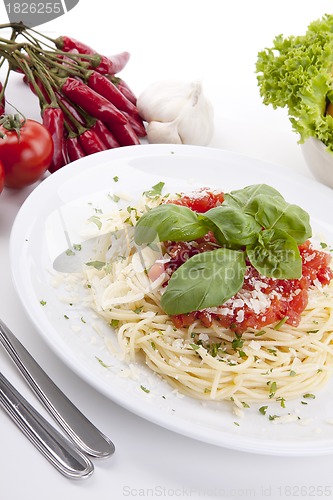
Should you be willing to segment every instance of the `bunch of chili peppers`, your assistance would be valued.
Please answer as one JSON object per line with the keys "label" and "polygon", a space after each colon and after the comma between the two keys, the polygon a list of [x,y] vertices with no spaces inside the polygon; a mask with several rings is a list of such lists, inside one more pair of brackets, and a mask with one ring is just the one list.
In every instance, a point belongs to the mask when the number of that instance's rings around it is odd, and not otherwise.
{"label": "bunch of chili peppers", "polygon": [[130,56],[127,51],[110,57],[103,56],[85,44],[67,36],[63,36],[53,39],[39,33],[21,23],[8,23],[0,27],[11,28],[12,32],[10,39],[0,38],[0,66],[7,60],[8,70],[4,84],[0,86],[0,115],[4,113],[5,104],[4,93],[11,71],[22,73],[24,81],[39,99],[42,122],[51,134],[54,145],[54,156],[49,169],[51,173],[72,161],[97,152],[116,147],[140,144],[140,137],[147,135],[136,105],[136,97],[123,79],[116,76],[127,64]]}

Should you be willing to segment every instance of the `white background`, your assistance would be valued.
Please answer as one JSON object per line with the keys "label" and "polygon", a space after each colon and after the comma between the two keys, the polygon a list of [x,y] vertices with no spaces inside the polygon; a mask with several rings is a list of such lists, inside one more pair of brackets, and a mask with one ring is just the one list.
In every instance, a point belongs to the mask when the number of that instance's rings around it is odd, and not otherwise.
{"label": "white background", "polygon": [[[189,498],[197,500],[204,498],[310,498],[333,495],[333,464],[331,457],[295,458],[255,455],[233,451],[201,443],[170,432],[130,414],[85,384],[53,354],[33,328],[25,314],[12,285],[9,265],[8,244],[11,227],[17,211],[32,188],[17,192],[5,190],[0,197],[0,317],[16,334],[56,382],[85,414],[116,443],[117,452],[110,460],[95,462],[95,474],[85,482],[69,481],[53,469],[20,432],[4,412],[0,410],[0,495],[2,499],[17,500],[27,495],[35,500],[78,499],[98,498],[120,500],[124,498]],[[310,22],[331,11],[333,2],[325,0],[282,0],[275,2],[268,0],[170,0],[166,3],[159,0],[80,0],[79,4],[64,16],[37,28],[55,35],[67,34],[82,40],[102,53],[111,54],[126,50],[131,53],[130,62],[121,75],[137,95],[154,81],[171,78],[186,80],[201,79],[215,109],[215,134],[210,146],[236,151],[286,167],[307,177],[311,177],[285,111],[265,107],[261,101],[255,75],[257,52],[270,45],[277,34],[303,34]],[[39,119],[38,104],[17,78],[13,78],[6,98],[30,118]],[[30,393],[6,354],[1,353],[1,370],[43,414],[43,410]],[[7,22],[4,6],[0,3],[0,22]]]}

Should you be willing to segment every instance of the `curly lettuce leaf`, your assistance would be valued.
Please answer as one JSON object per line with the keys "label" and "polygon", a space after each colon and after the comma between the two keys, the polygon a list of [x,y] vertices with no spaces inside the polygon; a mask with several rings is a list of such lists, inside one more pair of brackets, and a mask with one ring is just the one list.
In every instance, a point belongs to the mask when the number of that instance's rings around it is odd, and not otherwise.
{"label": "curly lettuce leaf", "polygon": [[293,130],[299,134],[301,144],[310,136],[318,137],[333,153],[333,118],[329,115],[325,115],[327,104],[333,97],[333,78],[332,74],[333,62],[333,15],[326,14],[322,19],[312,22],[308,27],[305,36],[292,36],[285,38],[280,34],[274,39],[272,48],[268,48],[258,53],[256,67],[257,79],[264,105],[272,105],[274,109],[279,107],[287,108],[289,117]]}

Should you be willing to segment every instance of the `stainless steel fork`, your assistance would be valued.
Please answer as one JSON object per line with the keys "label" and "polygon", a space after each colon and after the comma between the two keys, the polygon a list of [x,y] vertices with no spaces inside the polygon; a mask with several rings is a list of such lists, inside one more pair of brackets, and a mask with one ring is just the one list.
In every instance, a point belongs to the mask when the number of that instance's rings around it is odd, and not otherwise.
{"label": "stainless steel fork", "polygon": [[99,458],[106,458],[113,454],[115,450],[114,444],[85,417],[50,378],[23,345],[3,322],[0,319],[0,342],[12,359],[34,392],[55,420],[76,445],[86,454]]}
{"label": "stainless steel fork", "polygon": [[74,479],[85,478],[90,476],[94,469],[92,462],[71,442],[62,435],[41,415],[33,408],[30,404],[9,382],[0,372],[0,403],[7,412],[19,427],[35,446],[49,461],[57,470],[67,477]]}

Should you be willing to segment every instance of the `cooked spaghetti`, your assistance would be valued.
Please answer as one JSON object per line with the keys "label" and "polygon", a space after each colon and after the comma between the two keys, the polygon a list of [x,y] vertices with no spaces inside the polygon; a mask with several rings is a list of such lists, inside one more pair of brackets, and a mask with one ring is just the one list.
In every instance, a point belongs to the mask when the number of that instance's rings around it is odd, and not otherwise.
{"label": "cooked spaghetti", "polygon": [[[234,325],[227,327],[225,320],[227,313],[220,308],[207,308],[204,316],[194,315],[184,327],[177,317],[173,318],[166,314],[161,306],[161,299],[168,279],[167,264],[170,259],[163,243],[140,248],[132,242],[133,229],[142,214],[167,200],[159,196],[145,198],[134,208],[126,208],[100,218],[100,230],[116,234],[115,238],[99,250],[100,260],[91,262],[84,269],[92,295],[93,306],[97,313],[114,328],[124,359],[129,361],[144,360],[148,367],[160,375],[182,393],[201,400],[231,400],[240,406],[253,402],[281,401],[295,398],[319,390],[330,378],[333,365],[333,282],[327,279],[324,286],[317,278],[313,279],[307,293],[307,304],[300,316],[300,323],[288,324],[288,316],[267,325],[269,305],[261,300],[262,289],[248,297],[249,290],[242,289],[233,299],[235,309],[233,317],[244,319],[244,306],[252,307],[257,318],[261,319],[256,326],[238,330]],[[158,263],[160,272],[152,276],[151,271]],[[303,260],[312,260],[311,253],[304,253]],[[230,300],[222,307],[230,312]],[[270,302],[276,298],[277,292],[273,290]],[[328,252],[319,252],[324,255],[329,259]]]}

